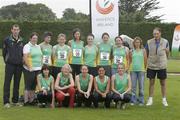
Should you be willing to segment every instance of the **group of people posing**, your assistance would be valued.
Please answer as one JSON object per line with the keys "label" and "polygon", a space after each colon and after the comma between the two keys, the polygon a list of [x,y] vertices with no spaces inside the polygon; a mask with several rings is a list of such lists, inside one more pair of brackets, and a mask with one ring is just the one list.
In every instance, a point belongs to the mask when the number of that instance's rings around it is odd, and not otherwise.
{"label": "group of people posing", "polygon": [[[50,44],[52,33],[50,32],[45,32],[43,36],[43,42],[38,45],[38,34],[34,32],[31,35],[28,43],[24,45],[22,39],[19,35],[20,30],[19,25],[15,24],[11,29],[12,34],[5,39],[3,43],[3,57],[6,65],[5,68],[4,95],[3,93],[4,107],[9,108],[11,105],[9,100],[10,94],[10,85],[12,77],[14,78],[12,105],[17,106],[21,106],[18,100],[19,98],[19,87],[22,70],[24,74],[24,82],[25,86],[24,91],[24,106],[33,105],[36,103],[36,98],[41,107],[49,104],[53,108],[56,102],[59,107],[64,106],[68,106],[72,108],[76,105],[79,107],[83,104],[88,107],[92,107],[92,103],[96,109],[100,102],[104,102],[104,107],[109,108],[112,100],[115,103],[116,107],[124,109],[127,103],[131,103],[132,106],[136,104],[143,106],[145,102],[144,99],[144,86],[145,72],[147,69],[147,76],[150,80],[149,89],[149,97],[146,105],[149,106],[153,104],[153,98],[154,86],[156,74],[158,79],[160,79],[162,94],[162,102],[164,106],[168,106],[166,98],[166,79],[167,75],[166,71],[167,63],[167,59],[169,51],[169,44],[167,40],[161,37],[161,32],[160,28],[155,28],[153,31],[154,38],[148,40],[146,45],[144,48],[141,37],[135,37],[133,43],[133,49],[130,49],[124,45],[123,39],[118,35],[114,40],[114,44],[109,41],[110,37],[108,33],[103,33],[101,42],[97,45],[94,41],[94,35],[90,33],[87,37],[87,43],[86,47],[81,39],[81,33],[79,29],[73,29],[73,39],[68,41],[66,45],[66,35],[62,33],[59,34],[57,38],[57,44],[53,46]],[[139,87],[138,95],[136,94],[137,82]]]}

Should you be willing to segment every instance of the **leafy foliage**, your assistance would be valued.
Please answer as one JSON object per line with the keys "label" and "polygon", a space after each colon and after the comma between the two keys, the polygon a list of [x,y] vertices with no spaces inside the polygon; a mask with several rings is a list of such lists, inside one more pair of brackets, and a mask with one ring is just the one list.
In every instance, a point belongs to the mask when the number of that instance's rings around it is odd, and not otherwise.
{"label": "leafy foliage", "polygon": [[151,13],[156,10],[160,9],[161,7],[158,6],[160,2],[157,1],[159,0],[120,0],[120,21],[123,22],[160,22],[161,20],[160,18],[164,15],[156,16],[151,16]]}
{"label": "leafy foliage", "polygon": [[5,6],[0,9],[0,18],[4,20],[9,20],[26,21],[53,21],[57,19],[56,14],[55,16],[55,12],[54,14],[51,9],[50,9],[46,6],[45,5],[40,3],[36,4],[28,4],[25,2],[20,2],[15,5],[11,5]]}

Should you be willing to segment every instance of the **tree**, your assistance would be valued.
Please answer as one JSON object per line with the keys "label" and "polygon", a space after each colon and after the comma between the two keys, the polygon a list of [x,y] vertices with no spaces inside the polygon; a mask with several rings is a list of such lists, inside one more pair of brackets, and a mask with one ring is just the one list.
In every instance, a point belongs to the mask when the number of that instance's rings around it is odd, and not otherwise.
{"label": "tree", "polygon": [[89,21],[89,16],[85,14],[80,12],[76,13],[76,11],[72,8],[68,8],[64,10],[63,13],[63,17],[60,19],[63,21]]}
{"label": "tree", "polygon": [[56,14],[55,16],[55,12],[54,14],[51,9],[50,9],[45,5],[40,3],[36,4],[28,4],[25,2],[20,2],[15,5],[11,5],[5,6],[0,9],[0,18],[5,20],[9,20],[26,21],[53,21],[57,19]]}
{"label": "tree", "polygon": [[160,3],[156,0],[120,0],[120,21],[123,22],[159,22],[162,20],[160,19],[163,15],[157,16],[153,16],[149,15],[152,14],[150,13],[156,10],[162,8],[158,6],[159,4]]}

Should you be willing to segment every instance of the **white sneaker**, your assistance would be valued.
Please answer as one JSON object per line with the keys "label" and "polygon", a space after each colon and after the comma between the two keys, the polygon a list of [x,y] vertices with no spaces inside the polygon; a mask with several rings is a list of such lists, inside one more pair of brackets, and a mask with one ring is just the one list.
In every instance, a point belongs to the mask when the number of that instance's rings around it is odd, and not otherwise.
{"label": "white sneaker", "polygon": [[168,105],[167,100],[165,99],[164,100],[163,98],[162,103],[166,108]]}
{"label": "white sneaker", "polygon": [[12,106],[16,106],[21,107],[24,105],[20,103],[12,103]]}
{"label": "white sneaker", "polygon": [[122,103],[121,105],[121,109],[123,109],[123,111],[126,107],[126,103]]}
{"label": "white sneaker", "polygon": [[149,98],[147,102],[146,106],[150,106],[154,103],[153,102],[152,98]]}
{"label": "white sneaker", "polygon": [[4,108],[10,108],[10,104],[8,103],[7,102],[4,106]]}
{"label": "white sneaker", "polygon": [[130,103],[131,107],[132,106],[136,105],[134,103]]}

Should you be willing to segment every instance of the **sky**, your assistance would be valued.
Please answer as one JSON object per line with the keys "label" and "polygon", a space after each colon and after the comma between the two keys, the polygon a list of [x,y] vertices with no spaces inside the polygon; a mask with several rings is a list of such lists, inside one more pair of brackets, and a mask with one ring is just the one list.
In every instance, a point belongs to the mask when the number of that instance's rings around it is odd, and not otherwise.
{"label": "sky", "polygon": [[[89,0],[0,0],[0,9],[3,5],[4,6],[12,4],[15,4],[19,2],[36,3],[42,3],[49,7],[55,13],[58,18],[62,17],[63,11],[67,8],[73,8],[77,11],[75,12],[81,12],[87,14],[89,14]],[[180,0],[157,0],[160,2],[159,6],[162,7],[160,10],[155,10],[157,11],[152,12],[152,15],[165,15],[161,18],[164,19],[163,22],[173,22],[180,23],[180,15],[179,8],[180,10],[179,4],[180,6]]]}

